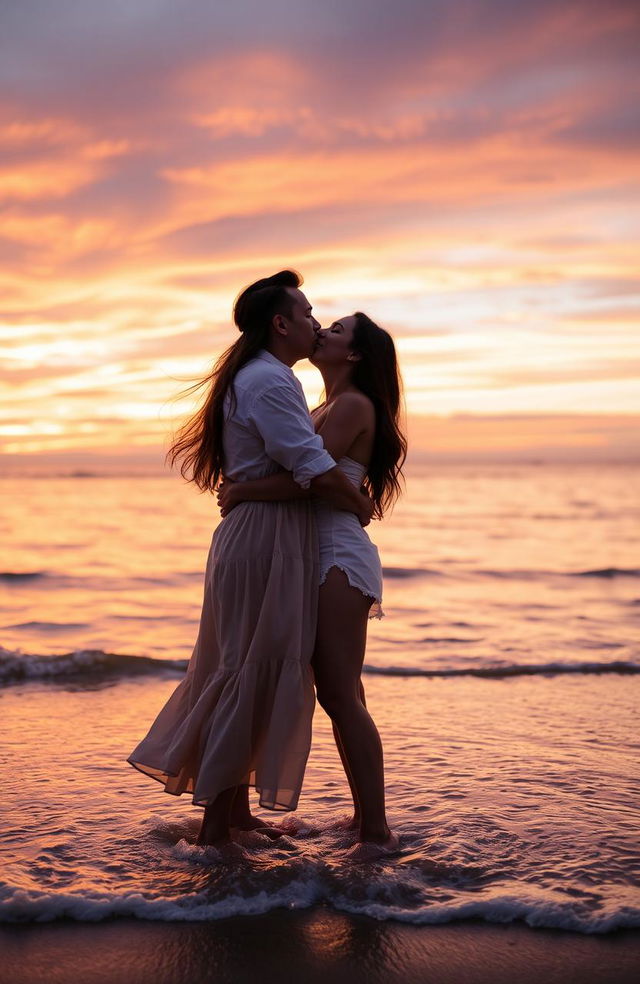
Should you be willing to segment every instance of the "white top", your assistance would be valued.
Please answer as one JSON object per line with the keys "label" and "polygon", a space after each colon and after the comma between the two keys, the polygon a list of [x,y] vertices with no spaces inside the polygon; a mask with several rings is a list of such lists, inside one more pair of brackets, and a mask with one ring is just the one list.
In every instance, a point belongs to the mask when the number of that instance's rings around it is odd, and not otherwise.
{"label": "white top", "polygon": [[225,398],[225,422],[223,436],[226,475],[238,481],[264,477],[280,470],[278,466],[292,473],[294,479],[302,488],[308,488],[311,479],[334,468],[336,463],[325,449],[321,437],[315,433],[301,384],[290,368],[266,350],[261,350],[258,355],[239,370],[234,379],[235,406],[229,392]]}

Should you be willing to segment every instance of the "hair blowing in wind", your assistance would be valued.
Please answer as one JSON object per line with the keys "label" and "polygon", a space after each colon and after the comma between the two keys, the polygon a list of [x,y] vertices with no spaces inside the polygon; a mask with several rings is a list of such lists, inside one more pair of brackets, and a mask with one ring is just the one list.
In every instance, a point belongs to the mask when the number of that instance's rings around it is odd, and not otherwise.
{"label": "hair blowing in wind", "polygon": [[298,288],[303,278],[295,271],[285,270],[253,283],[241,292],[234,303],[233,320],[240,332],[240,338],[223,352],[210,374],[187,389],[185,395],[193,394],[204,387],[209,386],[205,400],[201,407],[180,429],[167,454],[167,458],[173,467],[179,461],[181,475],[204,491],[213,492],[224,470],[223,426],[225,397],[229,391],[233,399],[233,381],[238,371],[267,345],[272,318],[277,314],[290,315],[291,301],[287,288]]}

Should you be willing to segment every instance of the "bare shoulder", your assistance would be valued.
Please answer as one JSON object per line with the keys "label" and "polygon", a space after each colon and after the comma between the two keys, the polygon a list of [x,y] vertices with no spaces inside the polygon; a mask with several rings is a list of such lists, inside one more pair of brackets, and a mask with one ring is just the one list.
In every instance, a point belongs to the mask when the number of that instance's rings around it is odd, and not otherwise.
{"label": "bare shoulder", "polygon": [[351,415],[356,415],[365,422],[375,418],[375,411],[373,403],[368,396],[361,392],[355,391],[349,391],[339,395],[332,403],[330,409],[334,412],[336,416]]}

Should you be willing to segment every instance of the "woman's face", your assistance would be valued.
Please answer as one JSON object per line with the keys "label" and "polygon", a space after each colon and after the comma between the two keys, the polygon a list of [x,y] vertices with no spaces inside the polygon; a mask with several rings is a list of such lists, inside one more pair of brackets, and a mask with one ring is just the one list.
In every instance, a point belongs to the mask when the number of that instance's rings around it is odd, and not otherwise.
{"label": "woman's face", "polygon": [[326,329],[321,329],[317,332],[315,345],[310,360],[314,365],[337,365],[351,361],[348,357],[353,356],[352,345],[356,320],[355,316],[351,315],[336,320]]}

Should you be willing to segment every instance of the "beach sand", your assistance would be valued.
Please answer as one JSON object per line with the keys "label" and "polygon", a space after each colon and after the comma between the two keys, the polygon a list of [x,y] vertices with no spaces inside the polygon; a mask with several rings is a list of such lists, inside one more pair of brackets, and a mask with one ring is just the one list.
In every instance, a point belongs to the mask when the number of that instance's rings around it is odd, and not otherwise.
{"label": "beach sand", "polygon": [[625,984],[637,981],[640,964],[640,931],[627,931],[601,936],[532,929],[519,925],[493,926],[477,923],[422,927],[352,916],[321,907],[295,912],[276,911],[260,916],[239,917],[213,922],[176,923],[117,920],[92,925],[62,921],[44,925],[20,925],[0,928],[1,984],[110,984],[115,981],[124,984],[249,984],[259,981],[299,984],[396,984],[529,984]]}

